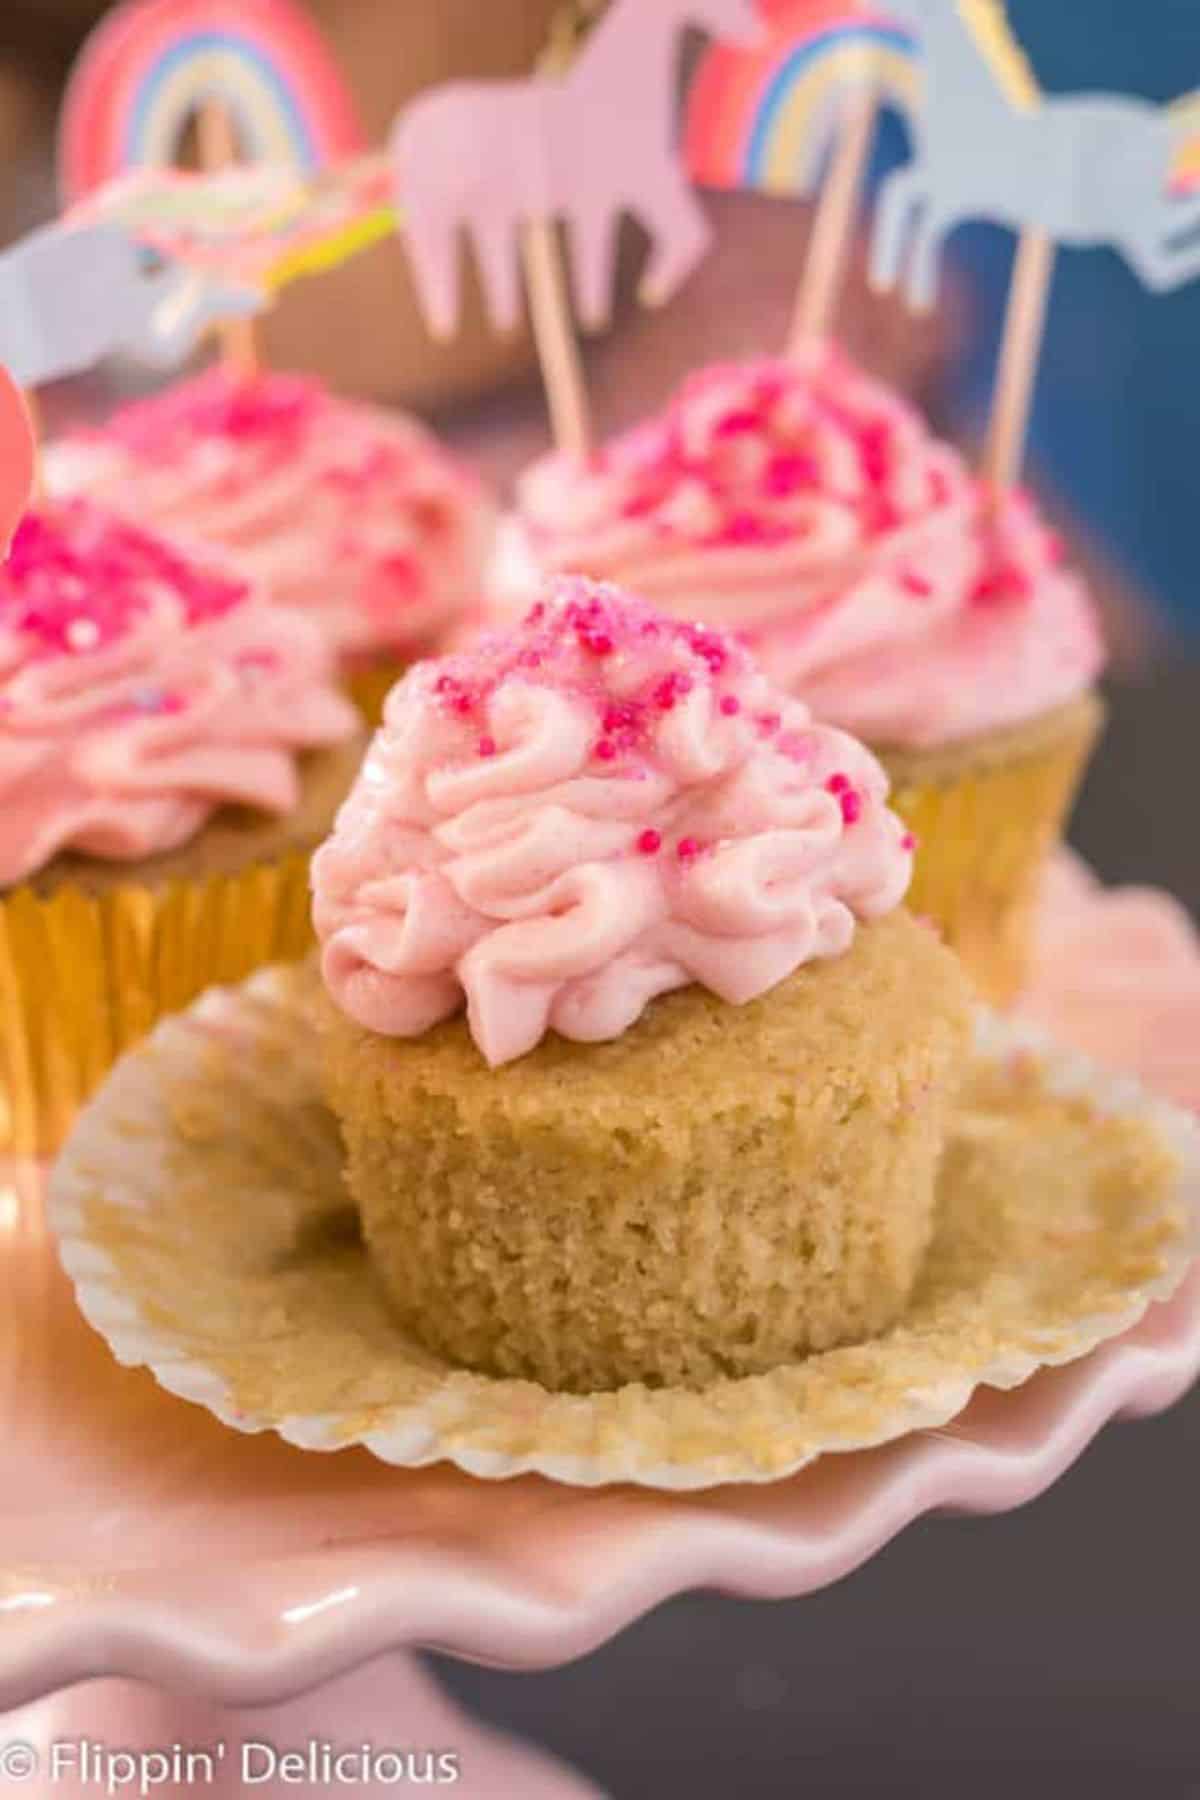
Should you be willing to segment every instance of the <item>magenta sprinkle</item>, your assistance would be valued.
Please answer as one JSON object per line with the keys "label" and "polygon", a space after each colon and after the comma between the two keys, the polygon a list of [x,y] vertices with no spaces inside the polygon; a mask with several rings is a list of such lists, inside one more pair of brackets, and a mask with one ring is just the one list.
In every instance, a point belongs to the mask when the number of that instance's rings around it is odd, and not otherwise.
{"label": "magenta sprinkle", "polygon": [[481,758],[486,759],[494,757],[498,751],[495,739],[488,734],[480,738],[478,745],[478,753]]}
{"label": "magenta sprinkle", "polygon": [[470,695],[463,693],[456,694],[452,701],[453,710],[464,717],[472,712],[474,703]]}
{"label": "magenta sprinkle", "polygon": [[599,760],[607,762],[615,759],[617,752],[616,745],[609,739],[602,739],[594,746],[594,754]]}
{"label": "magenta sprinkle", "polygon": [[819,486],[820,480],[820,470],[816,459],[809,454],[778,454],[770,462],[762,478],[762,486],[765,493],[772,498],[787,498],[803,488]]}
{"label": "magenta sprinkle", "polygon": [[38,640],[40,654],[77,656],[105,648],[126,636],[146,615],[164,589],[177,600],[188,626],[221,617],[246,598],[249,591],[244,582],[193,564],[167,543],[80,501],[27,514],[16,535],[9,560],[0,574],[0,617],[7,626]]}
{"label": "magenta sprinkle", "polygon": [[918,841],[914,833],[908,832],[901,838],[901,849],[910,854],[914,853],[918,847]]}
{"label": "magenta sprinkle", "polygon": [[720,702],[720,712],[727,717],[737,716],[741,710],[741,702],[735,695],[725,695]]}
{"label": "magenta sprinkle", "polygon": [[829,777],[826,783],[827,792],[836,796],[844,794],[850,790],[852,785],[848,776],[843,773],[835,773]]}
{"label": "magenta sprinkle", "polygon": [[853,825],[861,818],[863,810],[863,803],[861,795],[852,788],[839,796],[841,809],[844,822],[848,825]]}
{"label": "magenta sprinkle", "polygon": [[168,390],[162,395],[123,409],[109,428],[113,436],[133,453],[157,460],[182,452],[191,440],[223,437],[235,442],[276,441],[288,448],[302,438],[327,402],[321,385],[304,378],[273,375],[246,378],[217,369]]}
{"label": "magenta sprinkle", "polygon": [[745,408],[727,413],[718,422],[715,429],[715,434],[718,439],[727,438],[749,434],[758,431],[762,423],[761,415],[755,410]]}
{"label": "magenta sprinkle", "polygon": [[679,860],[684,862],[693,860],[699,856],[701,847],[698,840],[692,837],[685,837],[678,842],[676,853]]}
{"label": "magenta sprinkle", "polygon": [[918,597],[927,598],[933,593],[933,586],[932,582],[915,570],[906,570],[901,577],[902,584],[906,591]]}
{"label": "magenta sprinkle", "polygon": [[653,829],[644,830],[637,840],[637,849],[641,854],[649,856],[657,854],[662,847],[662,838],[660,833]]}

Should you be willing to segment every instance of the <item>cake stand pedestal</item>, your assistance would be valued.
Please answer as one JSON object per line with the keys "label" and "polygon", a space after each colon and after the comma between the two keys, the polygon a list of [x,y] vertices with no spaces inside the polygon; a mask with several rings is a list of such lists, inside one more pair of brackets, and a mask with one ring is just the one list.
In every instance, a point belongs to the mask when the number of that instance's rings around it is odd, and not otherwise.
{"label": "cake stand pedestal", "polygon": [[[1045,1492],[1112,1418],[1150,1414],[1173,1404],[1200,1373],[1200,1272],[1128,1335],[1069,1367],[1044,1372],[1011,1394],[982,1390],[950,1427],[859,1454],[826,1458],[786,1482],[685,1494],[563,1488],[534,1477],[489,1485],[442,1466],[408,1472],[384,1467],[362,1451],[308,1456],[271,1437],[244,1438],[158,1389],[146,1372],[121,1369],[79,1316],[43,1223],[40,1172],[26,1166],[0,1174],[0,1407],[5,1459],[0,1495],[0,1710],[0,1788],[40,1795],[105,1791],[72,1775],[69,1752],[55,1780],[51,1745],[86,1738],[98,1753],[225,1749],[208,1775],[156,1791],[271,1794],[395,1790],[395,1763],[360,1761],[355,1782],[272,1776],[265,1750],[243,1782],[242,1745],[251,1740],[280,1755],[342,1752],[458,1755],[461,1793],[507,1800],[574,1800],[597,1791],[550,1760],[512,1744],[459,1715],[410,1654],[418,1646],[509,1669],[550,1668],[590,1651],[669,1597],[701,1587],[759,1599],[808,1595],[862,1565],[909,1523],[932,1511],[1000,1513]],[[1042,927],[1042,962],[1028,1010],[1093,1057],[1132,1070],[1179,1102],[1200,1106],[1200,956],[1187,918],[1160,894],[1103,892],[1076,863],[1060,863],[1049,885]]]}

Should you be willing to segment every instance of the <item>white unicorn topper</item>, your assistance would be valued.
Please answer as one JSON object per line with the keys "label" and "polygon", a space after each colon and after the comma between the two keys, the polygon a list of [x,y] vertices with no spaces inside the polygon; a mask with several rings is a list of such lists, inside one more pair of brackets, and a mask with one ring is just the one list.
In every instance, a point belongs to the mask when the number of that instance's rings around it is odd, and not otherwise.
{"label": "white unicorn topper", "polygon": [[427,319],[439,337],[455,332],[460,310],[460,232],[465,230],[474,247],[492,319],[501,330],[515,326],[521,310],[519,239],[522,228],[533,221],[567,219],[577,301],[585,323],[601,326],[610,312],[619,221],[628,212],[643,224],[652,242],[642,295],[650,303],[664,303],[683,283],[710,248],[710,229],[676,149],[677,42],[689,23],[736,42],[756,43],[764,30],[753,0],[614,0],[566,74],[525,80],[451,84],[419,98],[399,116],[393,131],[392,152],[403,226]]}
{"label": "white unicorn topper", "polygon": [[887,14],[916,35],[924,67],[925,103],[914,123],[916,159],[889,179],[883,192],[873,248],[873,282],[884,290],[904,279],[911,304],[926,308],[934,299],[942,249],[949,233],[966,220],[987,219],[1070,246],[1110,245],[1123,255],[1146,286],[1162,292],[1200,276],[1200,195],[1171,192],[1171,170],[1181,150],[1200,133],[1200,95],[1164,108],[1135,97],[1100,95],[1043,97],[1009,26],[1002,0],[885,0]]}

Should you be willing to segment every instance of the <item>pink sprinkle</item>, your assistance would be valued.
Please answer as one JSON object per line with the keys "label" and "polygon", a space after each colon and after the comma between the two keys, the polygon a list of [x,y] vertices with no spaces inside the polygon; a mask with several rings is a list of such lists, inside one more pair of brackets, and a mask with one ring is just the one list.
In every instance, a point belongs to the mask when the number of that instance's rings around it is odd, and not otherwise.
{"label": "pink sprinkle", "polygon": [[488,734],[480,738],[478,746],[478,753],[480,757],[486,759],[494,757],[497,751],[496,740]]}
{"label": "pink sprinkle", "polygon": [[520,666],[532,669],[541,666],[542,657],[538,652],[531,650],[524,650],[520,655],[518,659]]}
{"label": "pink sprinkle", "polygon": [[855,791],[852,789],[840,795],[840,805],[844,821],[848,826],[856,823],[862,815],[863,807],[862,797]]}
{"label": "pink sprinkle", "polygon": [[723,715],[730,717],[738,715],[741,710],[741,702],[735,695],[725,695],[720,702],[720,710]]}
{"label": "pink sprinkle", "polygon": [[677,849],[677,855],[679,860],[684,862],[694,860],[700,853],[700,845],[698,840],[692,837],[685,837],[678,842]]}
{"label": "pink sprinkle", "polygon": [[454,698],[452,702],[453,709],[461,715],[468,715],[473,709],[473,701],[467,693],[459,693]]}
{"label": "pink sprinkle", "polygon": [[602,739],[594,746],[594,755],[599,759],[606,762],[614,760],[617,752],[615,744],[610,739]]}
{"label": "pink sprinkle", "polygon": [[782,723],[781,715],[777,713],[758,715],[757,724],[761,732],[765,735],[771,735],[778,731]]}
{"label": "pink sprinkle", "polygon": [[758,430],[761,423],[760,415],[752,409],[743,409],[730,412],[720,419],[716,427],[715,435],[718,439],[748,434]]}
{"label": "pink sprinkle", "polygon": [[691,678],[679,673],[672,673],[664,677],[653,690],[653,698],[657,706],[664,711],[672,711],[678,698],[690,692],[692,688]]}
{"label": "pink sprinkle", "polygon": [[820,470],[815,458],[809,455],[799,454],[783,454],[776,456],[767,467],[762,482],[763,491],[772,498],[786,498],[804,487],[819,486]]}
{"label": "pink sprinkle", "polygon": [[911,569],[903,572],[901,579],[903,587],[910,593],[916,596],[924,598],[929,597],[933,592],[933,584],[925,577],[916,571]]}
{"label": "pink sprinkle", "polygon": [[604,657],[609,655],[613,652],[614,646],[612,638],[605,633],[581,632],[581,641],[586,649],[592,654],[598,657]]}
{"label": "pink sprinkle", "polygon": [[661,848],[662,842],[661,834],[653,829],[646,829],[639,837],[637,841],[637,849],[641,854],[649,856],[657,854]]}
{"label": "pink sprinkle", "polygon": [[848,776],[843,773],[835,773],[829,777],[826,783],[827,791],[833,795],[840,795],[849,791],[852,785]]}
{"label": "pink sprinkle", "polygon": [[744,511],[731,516],[720,535],[720,542],[732,545],[754,545],[763,543],[768,534],[765,524],[753,514]]}
{"label": "pink sprinkle", "polygon": [[918,840],[913,833],[909,832],[901,838],[901,848],[906,852],[910,854],[914,853],[918,847]]}

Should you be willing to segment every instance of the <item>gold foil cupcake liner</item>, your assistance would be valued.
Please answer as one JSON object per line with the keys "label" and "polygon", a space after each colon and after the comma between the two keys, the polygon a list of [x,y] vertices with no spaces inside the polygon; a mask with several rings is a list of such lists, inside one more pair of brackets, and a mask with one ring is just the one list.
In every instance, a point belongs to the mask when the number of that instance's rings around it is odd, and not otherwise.
{"label": "gold foil cupcake liner", "polygon": [[895,783],[890,803],[918,839],[913,885],[905,902],[916,915],[931,918],[963,960],[984,999],[997,1007],[1010,1004],[1024,989],[1031,965],[1038,894],[1048,858],[1058,844],[1101,725],[1100,705],[1073,708],[1046,742],[990,763],[982,760],[932,779],[910,779],[905,773],[907,758],[881,756]]}
{"label": "gold foil cupcake liner", "polygon": [[346,691],[369,728],[376,729],[382,721],[384,704],[392,688],[411,664],[412,659],[387,658],[365,664],[347,672],[344,682]]}
{"label": "gold foil cupcake liner", "polygon": [[237,982],[264,965],[297,960],[311,948],[307,854],[297,852],[275,862],[256,865],[234,875],[175,880],[153,887],[130,882],[93,894],[67,884],[46,897],[23,885],[0,897],[0,1154],[47,1156],[59,1147],[74,1116],[120,1055],[152,1029],[162,1016],[183,1009],[209,986]]}
{"label": "gold foil cupcake liner", "polygon": [[898,1325],[870,1342],[809,1357],[764,1376],[718,1382],[701,1391],[636,1387],[590,1396],[552,1394],[529,1382],[487,1379],[449,1366],[407,1341],[388,1315],[344,1191],[339,1129],[323,1101],[310,1012],[314,977],[306,970],[266,971],[238,990],[211,993],[125,1058],[80,1120],[51,1181],[51,1215],[84,1313],[124,1364],[149,1366],[162,1386],[246,1433],[272,1429],[297,1446],[324,1451],[360,1444],[388,1463],[416,1467],[444,1459],[479,1477],[534,1473],[581,1486],[626,1481],[669,1490],[782,1478],[823,1455],[865,1449],[953,1419],[979,1385],[1014,1388],[1043,1366],[1070,1362],[1135,1325],[1151,1303],[1174,1292],[1197,1248],[1200,1213],[1200,1129],[1192,1118],[1051,1045],[1030,1027],[980,1014],[976,1066],[945,1160],[936,1238],[912,1301]]}

